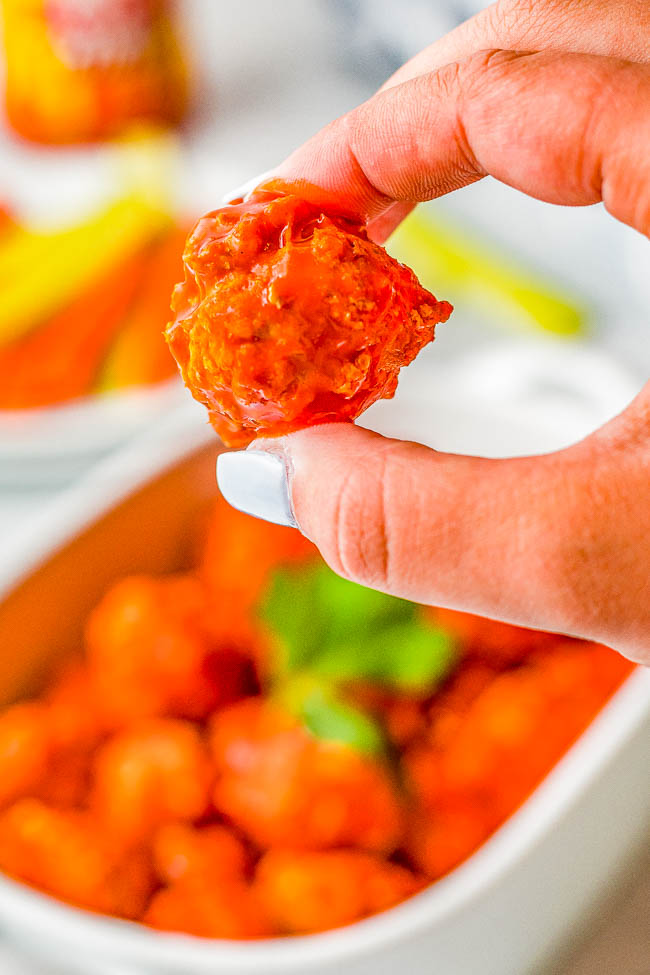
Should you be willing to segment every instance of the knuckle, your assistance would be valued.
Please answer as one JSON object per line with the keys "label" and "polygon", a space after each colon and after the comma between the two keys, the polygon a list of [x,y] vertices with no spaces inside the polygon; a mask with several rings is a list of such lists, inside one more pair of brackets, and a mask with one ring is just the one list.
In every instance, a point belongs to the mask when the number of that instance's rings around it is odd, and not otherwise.
{"label": "knuckle", "polygon": [[459,89],[459,83],[461,79],[461,63],[457,61],[448,64],[436,70],[434,77],[438,96],[445,99],[451,99],[457,96]]}
{"label": "knuckle", "polygon": [[617,66],[605,76],[598,67],[590,74],[586,66],[581,79],[583,113],[574,142],[575,146],[574,159],[574,177],[576,185],[590,189],[595,199],[599,199],[602,192],[602,156],[601,151],[602,143],[600,132],[603,119],[610,116],[608,109],[611,103]]}
{"label": "knuckle", "polygon": [[544,531],[538,533],[535,549],[538,562],[535,582],[546,595],[546,602],[556,623],[560,623],[564,632],[601,639],[621,631],[635,614],[634,605],[635,594],[648,585],[647,561],[640,559],[635,527],[643,501],[643,480],[648,471],[623,447],[612,450],[610,445],[600,445],[592,439],[571,452],[572,459],[561,470],[559,482],[551,493],[557,502],[547,513]]}
{"label": "knuckle", "polygon": [[[482,112],[484,99],[490,100],[495,87],[499,84],[505,67],[519,56],[513,52],[499,49],[488,49],[475,52],[459,62],[451,63],[435,73],[436,95],[441,101],[456,104],[456,112],[454,138],[456,151],[455,170],[470,179],[485,175],[485,170],[473,148],[466,123],[467,118],[476,119]],[[460,185],[455,182],[448,186],[443,185],[441,180],[441,185],[436,187],[437,192],[447,192]]]}
{"label": "knuckle", "polygon": [[501,80],[504,69],[514,61],[519,60],[522,56],[514,51],[498,48],[488,48],[474,52],[463,62],[462,81],[461,87],[467,97],[474,97],[497,82]]}
{"label": "knuckle", "polygon": [[[647,144],[650,96],[650,68],[620,61],[612,63],[607,81],[592,98],[591,125],[585,131],[584,138],[592,140],[597,158],[595,166],[604,205],[613,216],[634,227],[647,236],[650,232],[650,187]],[[616,122],[612,124],[613,106],[616,106]]]}
{"label": "knuckle", "polygon": [[359,465],[350,471],[342,483],[337,498],[328,562],[338,573],[356,582],[378,589],[390,589],[392,580],[392,556],[398,517],[391,502],[395,495],[396,477],[395,454],[389,446],[368,466]]}
{"label": "knuckle", "polygon": [[[575,81],[580,91],[571,150],[565,157],[566,176],[578,188],[589,193],[593,202],[603,200],[607,209],[625,222],[632,222],[633,210],[629,204],[647,204],[648,194],[638,193],[647,177],[645,166],[630,166],[638,131],[644,131],[647,118],[647,80],[638,66],[627,62],[610,59],[604,64],[602,58],[585,56],[575,60]],[[641,177],[635,186],[635,176]],[[642,159],[643,153],[639,152],[637,158]]]}

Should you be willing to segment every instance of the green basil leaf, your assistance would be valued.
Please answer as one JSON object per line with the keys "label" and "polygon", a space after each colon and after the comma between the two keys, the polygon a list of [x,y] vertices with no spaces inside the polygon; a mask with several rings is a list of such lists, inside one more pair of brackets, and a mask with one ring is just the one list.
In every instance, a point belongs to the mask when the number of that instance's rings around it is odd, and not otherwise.
{"label": "green basil leaf", "polygon": [[347,745],[365,754],[376,756],[386,754],[387,743],[381,724],[369,715],[342,698],[334,685],[307,675],[301,675],[279,688],[276,696],[295,716],[299,718],[314,737]]}
{"label": "green basil leaf", "polygon": [[261,607],[261,615],[276,637],[278,648],[272,671],[276,679],[303,672],[319,675],[333,684],[357,680],[378,682],[392,688],[414,693],[429,693],[451,669],[455,659],[455,646],[450,636],[443,630],[422,620],[416,604],[379,593],[342,579],[321,563],[277,571]]}
{"label": "green basil leaf", "polygon": [[276,638],[278,645],[273,670],[280,673],[290,673],[306,668],[313,654],[326,638],[326,619],[317,609],[320,601],[318,593],[318,578],[312,566],[277,570],[273,576],[259,608],[259,616],[269,627]]}
{"label": "green basil leaf", "polygon": [[456,652],[454,642],[445,631],[414,621],[409,623],[392,626],[378,632],[358,633],[355,639],[337,647],[326,647],[318,658],[312,661],[313,672],[333,680],[346,681],[360,680],[377,682],[391,688],[413,693],[430,693],[449,672],[456,660]]}

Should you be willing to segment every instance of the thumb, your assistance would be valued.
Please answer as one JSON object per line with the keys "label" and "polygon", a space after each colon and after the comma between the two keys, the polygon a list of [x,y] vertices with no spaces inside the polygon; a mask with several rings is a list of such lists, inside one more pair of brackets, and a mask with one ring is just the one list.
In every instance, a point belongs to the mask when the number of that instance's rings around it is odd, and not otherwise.
{"label": "thumb", "polygon": [[[497,460],[440,453],[418,444],[391,440],[349,424],[325,425],[254,445],[252,450],[222,455],[218,466],[219,484],[227,500],[252,514],[297,525],[316,545],[334,571],[358,583],[415,601],[461,609],[531,627],[552,630],[611,643],[632,657],[646,655],[650,630],[650,547],[640,529],[649,498],[647,455],[638,450],[638,431],[628,415],[572,448],[544,456]],[[285,486],[285,502],[270,510],[267,495],[274,477]]]}

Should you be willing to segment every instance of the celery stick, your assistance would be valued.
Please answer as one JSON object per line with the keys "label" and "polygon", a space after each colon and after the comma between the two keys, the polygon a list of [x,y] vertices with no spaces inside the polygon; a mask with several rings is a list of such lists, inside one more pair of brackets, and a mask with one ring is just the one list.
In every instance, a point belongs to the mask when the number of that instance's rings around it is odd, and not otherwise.
{"label": "celery stick", "polygon": [[160,210],[152,207],[136,196],[122,199],[88,222],[56,234],[39,234],[28,231],[18,231],[0,250],[0,288],[2,292],[0,307],[0,345],[16,340],[37,326],[73,298],[96,278],[113,262],[142,246],[168,223],[169,217]]}
{"label": "celery stick", "polygon": [[450,223],[418,210],[405,220],[388,242],[387,250],[399,260],[413,268],[423,284],[439,297],[454,301],[455,296],[479,307],[483,313],[512,326],[540,329],[567,337],[583,334],[588,329],[589,311],[583,302],[556,283],[484,242],[469,237]]}

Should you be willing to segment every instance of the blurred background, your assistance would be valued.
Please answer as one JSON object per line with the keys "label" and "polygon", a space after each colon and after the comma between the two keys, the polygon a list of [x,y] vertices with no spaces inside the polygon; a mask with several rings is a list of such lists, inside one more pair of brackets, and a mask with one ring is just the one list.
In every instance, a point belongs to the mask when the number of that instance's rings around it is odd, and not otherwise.
{"label": "blurred background", "polygon": [[[99,459],[177,410],[200,415],[183,390],[161,336],[173,284],[182,276],[180,257],[184,235],[198,215],[218,205],[224,193],[273,166],[322,125],[364,100],[403,61],[485,5],[478,0],[286,0],[282,2],[201,0],[154,3],[147,0],[1,0],[3,90],[0,165],[0,532],[19,531],[32,514]],[[425,285],[457,306],[454,318],[401,381],[397,405],[383,404],[377,414],[387,430],[408,436],[408,405],[435,382],[477,410],[487,401],[497,413],[549,417],[548,450],[579,438],[624,407],[648,377],[649,254],[646,240],[609,218],[602,206],[574,210],[541,204],[489,179],[419,209],[390,240],[388,250],[414,267]],[[596,954],[574,972],[608,970]],[[466,448],[474,442],[446,443],[442,434],[435,445]],[[499,453],[498,438],[485,452]]]}

